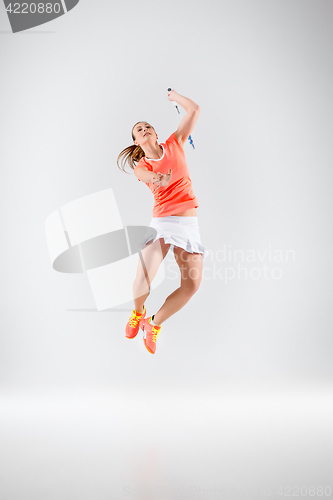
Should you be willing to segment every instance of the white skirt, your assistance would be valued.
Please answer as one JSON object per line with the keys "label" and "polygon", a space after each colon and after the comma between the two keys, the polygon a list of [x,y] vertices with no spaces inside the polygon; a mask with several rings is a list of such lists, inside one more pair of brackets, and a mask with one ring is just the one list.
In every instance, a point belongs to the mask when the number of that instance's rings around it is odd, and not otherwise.
{"label": "white skirt", "polygon": [[165,216],[163,217],[152,217],[149,227],[155,229],[157,233],[155,237],[150,234],[143,240],[141,245],[144,246],[148,241],[153,240],[153,242],[160,238],[164,239],[165,243],[171,244],[171,250],[173,251],[174,246],[179,247],[190,253],[202,253],[204,259],[209,253],[206,247],[202,245],[200,236],[197,216]]}

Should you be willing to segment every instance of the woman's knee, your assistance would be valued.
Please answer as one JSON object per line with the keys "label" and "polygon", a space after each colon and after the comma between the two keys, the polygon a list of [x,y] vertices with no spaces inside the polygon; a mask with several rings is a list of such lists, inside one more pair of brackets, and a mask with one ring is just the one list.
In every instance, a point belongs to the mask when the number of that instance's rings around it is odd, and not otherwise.
{"label": "woman's knee", "polygon": [[145,294],[146,293],[150,292],[150,285],[148,282],[147,277],[143,274],[137,274],[137,275],[133,283],[133,288],[135,289],[144,290]]}
{"label": "woman's knee", "polygon": [[148,278],[151,283],[156,275],[158,271],[160,265],[164,259],[169,249],[170,244],[165,244],[163,240],[156,240],[155,242],[151,243],[142,250],[140,256],[140,261],[138,265],[137,272],[137,278],[142,280],[144,277]]}
{"label": "woman's knee", "polygon": [[203,268],[194,266],[195,267],[191,267],[188,271],[188,280],[190,284],[189,285],[194,294],[198,289],[199,289],[202,277],[202,269]]}
{"label": "woman's knee", "polygon": [[181,280],[181,286],[184,291],[190,295],[192,295],[196,293],[200,287],[201,277],[198,279],[193,279],[189,277],[186,278]]}

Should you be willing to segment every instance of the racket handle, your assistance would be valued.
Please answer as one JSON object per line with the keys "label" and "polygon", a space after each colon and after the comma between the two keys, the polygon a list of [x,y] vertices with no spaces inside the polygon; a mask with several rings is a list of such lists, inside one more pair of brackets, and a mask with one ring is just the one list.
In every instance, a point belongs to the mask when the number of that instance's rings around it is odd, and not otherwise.
{"label": "racket handle", "polygon": [[[174,101],[170,101],[173,103],[177,110],[180,115],[180,112],[178,106],[178,104]],[[169,93],[172,89],[170,88],[168,88],[167,90]]]}

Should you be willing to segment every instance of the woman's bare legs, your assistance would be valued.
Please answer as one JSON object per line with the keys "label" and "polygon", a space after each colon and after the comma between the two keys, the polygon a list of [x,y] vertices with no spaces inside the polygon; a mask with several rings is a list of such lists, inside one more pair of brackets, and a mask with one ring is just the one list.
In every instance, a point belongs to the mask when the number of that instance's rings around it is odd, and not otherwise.
{"label": "woman's bare legs", "polygon": [[178,247],[174,247],[174,255],[181,272],[181,286],[168,296],[160,309],[154,316],[154,323],[160,325],[183,307],[190,299],[198,289],[200,284],[202,275],[203,259],[202,254],[196,253],[190,253]]}
{"label": "woman's bare legs", "polygon": [[133,284],[133,293],[135,308],[136,311],[143,312],[143,306],[150,293],[150,286],[156,274],[161,263],[167,254],[171,244],[166,244],[163,238],[160,238],[154,242],[150,241],[144,246],[139,255],[140,257],[138,264],[136,277]]}

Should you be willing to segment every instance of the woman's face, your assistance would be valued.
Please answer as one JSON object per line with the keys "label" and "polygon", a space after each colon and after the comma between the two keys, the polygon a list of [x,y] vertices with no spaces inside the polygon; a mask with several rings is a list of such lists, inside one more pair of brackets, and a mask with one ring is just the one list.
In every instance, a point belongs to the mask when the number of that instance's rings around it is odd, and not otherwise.
{"label": "woman's face", "polygon": [[141,146],[144,149],[145,144],[153,144],[157,141],[158,137],[154,129],[149,123],[145,122],[138,122],[133,128],[132,133],[135,137],[134,144]]}

